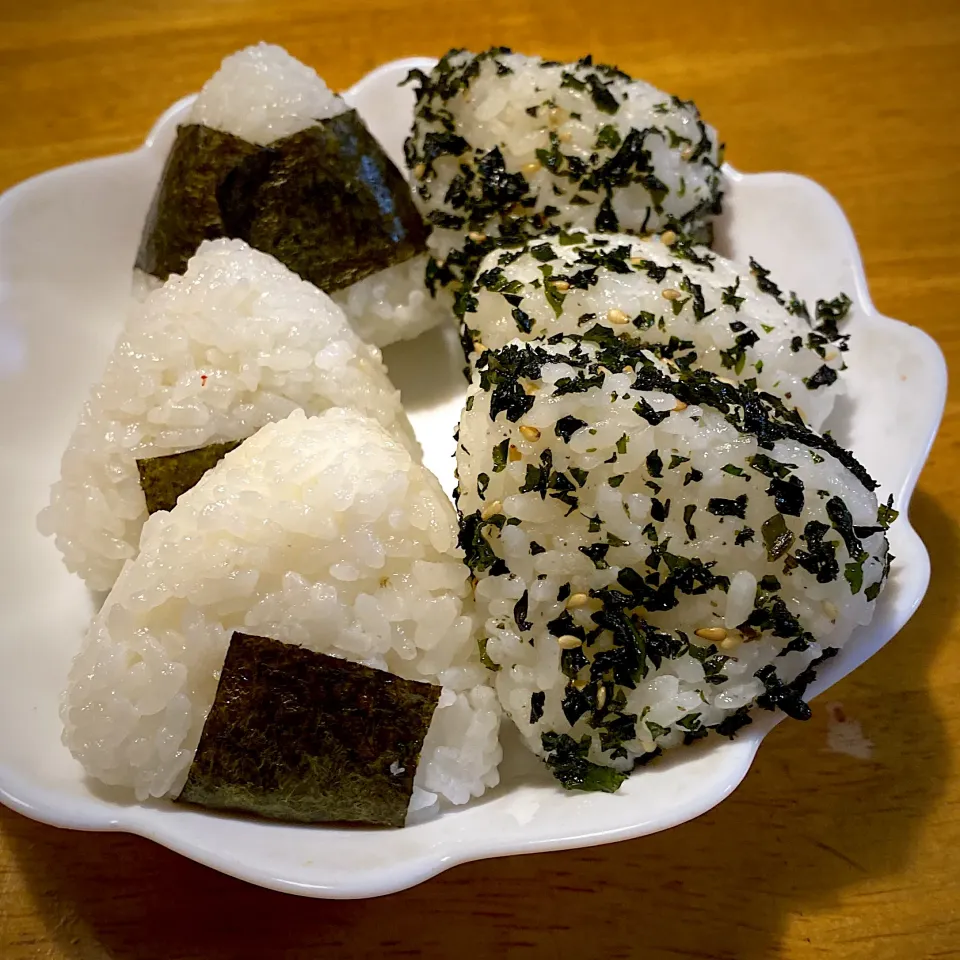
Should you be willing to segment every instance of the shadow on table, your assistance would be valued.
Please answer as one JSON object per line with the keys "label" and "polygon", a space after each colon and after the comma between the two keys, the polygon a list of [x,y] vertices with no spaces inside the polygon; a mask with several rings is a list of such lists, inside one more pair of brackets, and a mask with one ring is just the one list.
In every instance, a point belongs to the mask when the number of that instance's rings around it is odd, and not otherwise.
{"label": "shadow on table", "polygon": [[[927,676],[938,639],[948,634],[957,612],[958,526],[929,496],[918,494],[911,515],[933,553],[933,584],[923,609],[893,643],[819,702],[809,725],[785,723],[774,731],[742,787],[726,802],[700,819],[665,833],[605,847],[468,864],[409,891],[372,901],[309,901],[261,890],[218,874],[135,837],[58,832],[4,812],[4,833],[48,933],[66,957],[109,956],[118,960],[218,960],[225,957],[302,958],[330,955],[520,956],[545,954],[612,958],[634,956],[758,959],[773,956],[792,916],[831,906],[853,885],[900,871],[909,859],[919,824],[938,798],[948,772],[943,728],[929,697]],[[826,699],[840,699],[876,745],[872,760],[860,760],[826,750]]]}

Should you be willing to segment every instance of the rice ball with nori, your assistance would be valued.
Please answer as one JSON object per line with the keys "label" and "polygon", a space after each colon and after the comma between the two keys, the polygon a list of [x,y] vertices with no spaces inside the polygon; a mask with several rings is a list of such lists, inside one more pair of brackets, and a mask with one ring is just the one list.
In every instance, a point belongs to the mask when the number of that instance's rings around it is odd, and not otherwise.
{"label": "rice ball with nori", "polygon": [[890,564],[885,529],[895,515],[890,505],[878,506],[874,483],[854,458],[829,438],[815,435],[773,397],[723,381],[703,370],[673,370],[640,345],[611,337],[599,344],[578,337],[509,345],[480,357],[460,425],[457,459],[463,546],[476,581],[475,593],[486,655],[495,666],[498,696],[533,751],[547,758],[563,785],[614,790],[622,777],[593,764],[624,770],[664,748],[696,740],[713,728],[730,735],[746,722],[752,704],[804,718],[810,713],[802,698],[816,664],[843,646],[856,626],[869,622]]}
{"label": "rice ball with nori", "polygon": [[310,419],[300,411],[266,426],[221,461],[168,512],[157,513],[145,524],[139,556],[126,566],[85,639],[72,668],[62,710],[65,743],[91,776],[109,784],[131,787],[139,799],[178,795],[186,777],[212,703],[231,635],[236,631],[300,646],[443,687],[417,769],[411,809],[432,807],[441,799],[460,805],[497,783],[499,711],[487,670],[480,664],[469,603],[468,572],[457,549],[457,517],[435,478],[377,423],[351,410],[333,409]]}
{"label": "rice ball with nori", "polygon": [[417,100],[413,129],[405,149],[420,208],[433,229],[428,245],[434,258],[428,277],[432,285],[469,280],[481,256],[498,243],[534,235],[550,226],[617,232],[644,233],[670,229],[696,236],[709,236],[712,217],[719,212],[722,192],[721,149],[714,130],[702,121],[694,104],[669,95],[611,66],[594,63],[589,56],[569,65],[527,56],[499,47],[478,54],[453,49],[427,75],[414,70]]}
{"label": "rice ball with nori", "polygon": [[449,315],[424,293],[425,230],[405,179],[349,105],[330,90],[316,72],[277,46],[261,43],[229,55],[197,96],[186,123],[179,127],[143,231],[136,267],[159,280],[180,271],[202,240],[224,236],[237,237],[274,256],[337,299],[362,338],[379,346],[415,336]]}
{"label": "rice ball with nori", "polygon": [[40,514],[40,531],[55,538],[67,566],[96,590],[109,590],[125,561],[135,555],[147,508],[137,462],[247,438],[268,421],[282,419],[299,407],[314,415],[332,406],[350,406],[381,422],[413,450],[418,449],[397,392],[389,380],[378,350],[360,340],[330,298],[274,260],[237,240],[216,240],[203,245],[183,276],[173,275],[133,312],[82,412],[62,460],[60,478],[53,486],[49,506]]}
{"label": "rice ball with nori", "polygon": [[483,260],[473,286],[458,298],[464,346],[469,358],[480,347],[496,350],[515,338],[530,340],[559,333],[582,334],[597,324],[620,335],[669,345],[669,355],[679,364],[701,366],[721,376],[742,381],[750,379],[798,409],[814,430],[823,426],[844,384],[838,379],[848,341],[837,326],[847,313],[851,302],[843,293],[831,301],[818,301],[812,311],[794,294],[781,291],[760,264],[740,265],[676,237],[643,239],[622,235],[579,233],[543,236],[516,250],[493,251]]}

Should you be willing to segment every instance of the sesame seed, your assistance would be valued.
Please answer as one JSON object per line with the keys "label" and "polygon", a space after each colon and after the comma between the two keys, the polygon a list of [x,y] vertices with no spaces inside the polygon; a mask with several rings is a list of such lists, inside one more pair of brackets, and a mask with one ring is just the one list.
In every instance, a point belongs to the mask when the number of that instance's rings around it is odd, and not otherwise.
{"label": "sesame seed", "polygon": [[711,642],[720,642],[726,639],[728,635],[728,631],[722,627],[705,627],[695,631],[696,636],[704,640]]}
{"label": "sesame seed", "polygon": [[669,246],[673,245],[678,238],[677,234],[672,230],[665,230],[661,236],[661,240],[664,245]]}
{"label": "sesame seed", "polygon": [[481,341],[477,340],[473,342],[473,347],[475,351],[479,354],[484,354],[487,350],[486,346],[481,342]]}
{"label": "sesame seed", "polygon": [[743,642],[742,638],[732,635],[730,635],[722,640],[719,645],[722,650],[727,651],[731,651],[737,648]]}
{"label": "sesame seed", "polygon": [[629,322],[629,316],[621,310],[616,308],[612,308],[607,313],[607,319],[610,323],[617,324],[624,324]]}
{"label": "sesame seed", "polygon": [[675,405],[673,409],[676,413],[687,409],[688,404],[681,400],[677,400]]}
{"label": "sesame seed", "polygon": [[606,702],[607,696],[607,689],[605,685],[599,688],[596,701],[597,707],[597,711],[603,708]]}
{"label": "sesame seed", "polygon": [[645,261],[643,257],[637,256],[630,256],[630,263],[634,265],[642,265]]}
{"label": "sesame seed", "polygon": [[412,171],[415,177],[419,179],[423,177],[426,171],[426,166],[423,162],[416,164]]}
{"label": "sesame seed", "polygon": [[649,753],[653,752],[656,748],[654,741],[646,739],[640,739],[640,744],[642,749],[644,753]]}
{"label": "sesame seed", "polygon": [[519,381],[525,394],[532,395],[536,393],[539,389],[539,384],[521,377]]}
{"label": "sesame seed", "polygon": [[510,444],[508,453],[508,457],[509,461],[514,462],[518,461],[522,459],[522,454],[518,448],[514,445]]}
{"label": "sesame seed", "polygon": [[679,299],[681,295],[680,291],[673,288],[667,288],[661,291],[661,296],[665,299],[673,301]]}
{"label": "sesame seed", "polygon": [[539,429],[535,427],[526,425],[522,425],[518,428],[520,432],[525,439],[531,442],[539,440],[541,433]]}
{"label": "sesame seed", "polygon": [[522,172],[529,175],[537,172],[543,167],[539,161],[533,161],[525,164],[521,167]]}
{"label": "sesame seed", "polygon": [[552,123],[557,124],[564,122],[567,119],[568,115],[567,111],[563,108],[558,106],[553,106],[550,110],[548,115],[549,119]]}
{"label": "sesame seed", "polygon": [[481,519],[486,520],[502,512],[502,501],[496,500],[485,505],[481,513]]}
{"label": "sesame seed", "polygon": [[565,292],[571,288],[569,282],[560,280],[553,285],[558,291]]}
{"label": "sesame seed", "polygon": [[558,646],[562,649],[574,649],[582,645],[582,641],[575,636],[569,634],[561,636],[557,639]]}
{"label": "sesame seed", "polygon": [[570,131],[565,130],[558,133],[557,137],[560,142],[568,142],[572,139],[572,135]]}
{"label": "sesame seed", "polygon": [[694,146],[689,146],[681,152],[681,156],[683,160],[689,161],[692,157],[694,152]]}
{"label": "sesame seed", "polygon": [[838,614],[838,610],[835,604],[828,600],[824,600],[822,605],[824,612],[831,621],[831,622],[835,622]]}
{"label": "sesame seed", "polygon": [[476,231],[472,231],[468,233],[468,238],[473,241],[479,243],[484,242],[487,238],[485,234]]}
{"label": "sesame seed", "polygon": [[573,593],[568,599],[566,603],[566,609],[573,609],[581,607],[587,604],[590,598],[586,593]]}

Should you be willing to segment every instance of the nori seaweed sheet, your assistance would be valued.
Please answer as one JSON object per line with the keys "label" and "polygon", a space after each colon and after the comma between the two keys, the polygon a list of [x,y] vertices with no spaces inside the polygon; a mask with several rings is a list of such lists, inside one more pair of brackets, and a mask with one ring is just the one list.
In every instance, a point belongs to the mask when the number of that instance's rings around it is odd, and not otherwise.
{"label": "nori seaweed sheet", "polygon": [[420,752],[442,688],[431,684],[406,680],[389,673],[271,639],[235,632],[232,636],[214,702],[203,729],[197,752],[178,801],[294,822],[362,822],[401,828],[404,824]]}
{"label": "nori seaweed sheet", "polygon": [[161,279],[183,270],[202,239],[220,236],[238,238],[271,255],[326,292],[346,287],[372,274],[417,255],[426,249],[427,230],[416,208],[408,184],[353,109],[260,148],[235,137],[191,125],[180,128],[145,226],[137,266]]}
{"label": "nori seaweed sheet", "polygon": [[215,443],[196,449],[175,454],[137,460],[137,467],[149,514],[162,510],[173,510],[179,496],[196,485],[205,473],[214,466],[228,453],[240,445],[242,439],[220,443]]}
{"label": "nori seaweed sheet", "polygon": [[242,160],[256,154],[261,148],[233,135],[196,124],[188,124],[179,127],[147,215],[135,266],[165,282],[170,274],[181,274],[202,241],[226,236],[226,230],[216,196],[217,187]]}

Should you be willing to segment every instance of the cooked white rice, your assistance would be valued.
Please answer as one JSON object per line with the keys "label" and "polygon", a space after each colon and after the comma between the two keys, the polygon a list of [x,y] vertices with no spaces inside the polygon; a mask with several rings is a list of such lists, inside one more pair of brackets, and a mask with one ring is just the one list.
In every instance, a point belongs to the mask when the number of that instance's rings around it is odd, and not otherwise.
{"label": "cooked white rice", "polygon": [[221,461],[168,512],[157,513],[145,524],[139,557],[127,565],[86,638],[72,668],[62,710],[65,743],[90,775],[108,784],[132,787],[138,799],[176,795],[183,785],[213,699],[229,641],[234,630],[268,637],[393,672],[405,678],[435,682],[444,688],[422,751],[410,810],[434,807],[440,798],[459,805],[497,783],[499,711],[487,670],[479,664],[465,567],[457,547],[457,517],[435,478],[375,422],[349,410],[333,409],[313,419],[296,410],[285,420],[267,425]]}
{"label": "cooked white rice", "polygon": [[420,76],[413,132],[406,145],[406,160],[415,178],[416,194],[426,219],[435,225],[429,248],[449,272],[446,280],[467,280],[487,237],[536,234],[549,225],[602,231],[649,232],[673,226],[691,233],[703,232],[719,208],[721,192],[721,150],[714,130],[702,122],[696,108],[614,68],[584,60],[565,65],[494,48],[478,55],[462,50],[449,52],[427,76]]}
{"label": "cooked white rice", "polygon": [[450,297],[433,297],[427,292],[424,282],[427,255],[423,254],[378,272],[346,288],[332,293],[332,298],[344,311],[353,327],[362,339],[379,347],[384,347],[397,341],[412,339],[442,323],[455,323]]}
{"label": "cooked white rice", "polygon": [[203,125],[238,137],[261,147],[315,125],[319,121],[341,114],[348,109],[344,101],[331,91],[315,71],[292,56],[282,46],[260,43],[241,50],[225,58],[217,72],[206,82],[191,109],[188,122]]}
{"label": "cooked white rice", "polygon": [[515,338],[527,340],[563,333],[584,333],[598,324],[616,333],[653,342],[684,341],[671,351],[677,358],[695,356],[696,365],[728,378],[756,381],[758,389],[770,391],[798,409],[815,430],[822,427],[844,387],[840,372],[847,338],[836,331],[837,317],[845,314],[850,302],[842,295],[832,302],[819,301],[812,313],[795,295],[779,291],[758,263],[746,267],[679,240],[667,246],[659,237],[643,240],[624,235],[581,234],[537,238],[519,250],[492,252],[482,262],[470,297],[460,297],[466,340],[496,350]]}
{"label": "cooked white rice", "polygon": [[204,242],[183,276],[174,275],[160,288],[148,293],[128,320],[99,383],[94,388],[63,456],[60,480],[53,485],[49,506],[39,516],[40,531],[55,538],[67,566],[96,590],[109,590],[125,561],[135,555],[146,510],[136,460],[199,448],[211,443],[246,438],[268,421],[282,419],[298,407],[314,415],[332,406],[350,406],[380,421],[414,450],[418,449],[397,392],[389,381],[378,350],[361,342],[330,298],[268,256],[232,239]]}
{"label": "cooked white rice", "polygon": [[[330,90],[316,72],[278,46],[262,43],[246,48],[225,58],[216,74],[204,85],[190,112],[189,121],[228,133],[262,147],[349,110],[348,104]],[[341,305],[358,334],[366,341],[381,347],[397,341],[410,339],[451,317],[448,307],[433,300],[426,291],[424,281],[425,255],[401,262],[334,293],[334,299]]]}
{"label": "cooked white rice", "polygon": [[758,397],[701,371],[677,372],[638,348],[600,347],[577,338],[552,344],[518,342],[481,357],[461,422],[457,460],[464,543],[475,576],[477,605],[488,656],[503,668],[495,675],[499,698],[533,751],[544,755],[543,735],[550,732],[590,738],[589,760],[628,770],[635,759],[706,734],[708,727],[732,734],[754,701],[803,717],[802,695],[816,661],[843,646],[856,626],[869,622],[887,567],[886,508],[879,508],[872,481],[848,454]]}

